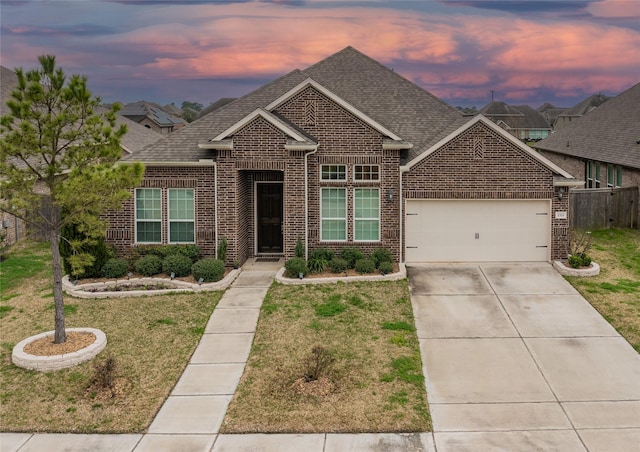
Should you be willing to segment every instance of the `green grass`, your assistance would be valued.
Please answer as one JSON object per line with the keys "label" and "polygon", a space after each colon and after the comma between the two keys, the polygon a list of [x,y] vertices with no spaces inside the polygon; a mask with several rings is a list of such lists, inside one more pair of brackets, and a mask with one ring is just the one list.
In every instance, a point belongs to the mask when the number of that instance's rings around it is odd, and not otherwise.
{"label": "green grass", "polygon": [[[413,326],[413,314],[406,280],[389,282],[346,283],[298,286],[272,285],[263,304],[250,356],[240,383],[227,412],[221,431],[227,433],[268,432],[310,433],[316,432],[423,432],[431,429],[418,340]],[[311,382],[305,381],[309,366],[309,356],[318,345],[326,350],[332,361],[320,378]]]}
{"label": "green grass", "polygon": [[[197,294],[176,294],[140,297],[104,299],[76,299],[65,295],[66,327],[95,327],[105,332],[108,341],[106,349],[92,361],[61,371],[46,373],[25,370],[11,364],[12,348],[26,337],[54,329],[54,311],[51,297],[42,297],[51,293],[51,266],[47,248],[37,245],[16,250],[2,263],[0,279],[4,293],[7,286],[11,287],[12,297],[4,297],[0,309],[0,340],[0,430],[19,432],[131,433],[145,431],[180,376],[203,333],[208,319],[221,296],[221,292],[205,292]],[[115,394],[92,387],[91,383],[95,375],[94,364],[103,362],[108,355],[116,359]]]}
{"label": "green grass", "polygon": [[592,249],[587,253],[601,266],[601,272],[599,276],[586,278],[574,277],[565,277],[567,279],[636,350],[640,353],[640,231],[633,229],[607,229],[591,231],[592,241]]}

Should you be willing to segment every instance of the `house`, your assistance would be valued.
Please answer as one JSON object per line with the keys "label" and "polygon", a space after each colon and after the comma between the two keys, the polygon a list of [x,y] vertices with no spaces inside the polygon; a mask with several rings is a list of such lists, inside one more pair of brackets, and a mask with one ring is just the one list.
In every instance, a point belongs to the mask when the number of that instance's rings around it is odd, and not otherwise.
{"label": "house", "polygon": [[[162,135],[154,131],[144,127],[120,115],[116,115],[116,126],[125,125],[127,128],[127,132],[121,139],[122,155],[126,156],[142,149],[147,146],[156,142],[162,138]],[[13,244],[25,237],[29,232],[24,221],[16,217],[5,212],[0,212],[0,225],[6,235],[5,241],[9,244]],[[15,72],[5,67],[0,66],[0,117],[10,113],[10,110],[6,103],[11,96],[11,92],[18,86],[18,79]],[[108,109],[100,107],[99,111],[106,112]]]}
{"label": "house", "polygon": [[493,101],[481,109],[479,113],[490,119],[500,127],[512,134],[514,136],[524,141],[535,141],[547,137],[551,132],[551,128],[541,113],[526,105],[516,106],[511,106],[499,101]]}
{"label": "house", "polygon": [[169,134],[181,128],[186,124],[183,119],[173,116],[165,111],[158,105],[144,101],[137,101],[139,102],[129,103],[120,111],[120,115],[147,128],[163,134]]}
{"label": "house", "polygon": [[560,130],[567,126],[577,119],[595,110],[609,99],[610,97],[600,94],[590,96],[577,104],[573,107],[566,109],[562,112],[558,113],[550,124],[553,126],[553,130],[556,131]]}
{"label": "house", "polygon": [[536,143],[534,147],[545,157],[566,169],[578,177],[584,178],[583,188],[592,189],[600,188],[633,187],[640,187],[640,83],[638,83],[584,116],[576,119],[569,125],[557,131],[546,139]]}
{"label": "house", "polygon": [[547,123],[549,125],[553,128],[557,117],[569,109],[565,107],[557,107],[547,102],[536,109],[543,117]]}
{"label": "house", "polygon": [[456,109],[351,46],[303,70],[295,70],[219,108],[155,144],[123,159],[123,163],[139,161],[146,165],[144,180],[120,211],[110,212],[107,240],[124,253],[136,244],[195,243],[210,257],[222,239],[228,241],[227,264],[258,256],[292,256],[297,240],[301,240],[307,252],[319,248],[358,247],[367,253],[381,247],[391,250],[396,260],[404,262],[449,261],[545,261],[566,257],[568,221],[565,188],[576,184],[576,179],[483,116],[463,117]]}

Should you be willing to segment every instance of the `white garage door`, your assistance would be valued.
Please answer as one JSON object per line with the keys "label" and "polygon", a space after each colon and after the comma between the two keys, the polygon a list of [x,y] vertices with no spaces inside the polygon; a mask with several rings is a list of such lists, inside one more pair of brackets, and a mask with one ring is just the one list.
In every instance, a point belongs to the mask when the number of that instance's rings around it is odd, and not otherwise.
{"label": "white garage door", "polygon": [[407,200],[405,220],[406,239],[405,262],[476,261],[548,261],[550,257],[550,200]]}

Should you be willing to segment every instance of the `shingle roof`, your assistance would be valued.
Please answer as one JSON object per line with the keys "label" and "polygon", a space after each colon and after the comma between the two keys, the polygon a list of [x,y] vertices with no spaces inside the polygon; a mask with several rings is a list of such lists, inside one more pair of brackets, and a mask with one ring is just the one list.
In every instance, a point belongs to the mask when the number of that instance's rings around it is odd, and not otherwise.
{"label": "shingle roof", "polygon": [[198,144],[210,140],[258,108],[263,108],[304,81],[310,78],[405,140],[414,144],[407,157],[411,159],[463,124],[465,120],[459,112],[441,100],[374,60],[351,47],[348,47],[304,70],[296,70],[267,84],[260,88],[215,110],[174,133],[155,145],[125,160],[140,160],[144,162],[190,162],[212,158],[211,151],[198,148]]}
{"label": "shingle roof", "polygon": [[590,113],[574,121],[566,127],[554,133],[547,138],[535,144],[535,148],[578,157],[635,168],[640,168],[640,82],[622,93],[606,102]]}
{"label": "shingle roof", "polygon": [[572,107],[566,110],[557,116],[570,116],[574,117],[578,116],[582,116],[594,110],[610,99],[610,97],[600,94],[590,96]]}
{"label": "shingle roof", "polygon": [[543,115],[528,105],[512,106],[500,101],[494,101],[482,108],[479,112],[480,113],[496,122],[501,121],[508,125],[511,129],[551,129]]}
{"label": "shingle roof", "polygon": [[[118,114],[116,117],[116,125],[119,126],[124,124],[127,128],[127,132],[121,139],[121,145],[128,153],[134,153],[160,140],[164,135],[151,130],[132,121]],[[11,92],[18,86],[18,79],[15,72],[5,67],[0,66],[0,112],[3,116],[11,112],[5,102],[11,97]],[[107,112],[106,108],[100,107],[97,112]]]}
{"label": "shingle roof", "polygon": [[166,112],[158,105],[144,101],[139,101],[137,102],[127,104],[120,112],[121,115],[127,117],[136,122],[138,122],[146,117],[150,119],[160,126],[173,126],[177,124],[183,124],[185,121],[180,118],[175,117]]}

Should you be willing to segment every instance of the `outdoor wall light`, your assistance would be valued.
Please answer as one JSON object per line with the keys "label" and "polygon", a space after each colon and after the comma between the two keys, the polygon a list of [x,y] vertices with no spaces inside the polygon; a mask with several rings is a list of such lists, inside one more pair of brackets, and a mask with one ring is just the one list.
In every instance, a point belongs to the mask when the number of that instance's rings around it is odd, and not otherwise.
{"label": "outdoor wall light", "polygon": [[394,194],[394,190],[392,189],[388,189],[387,192],[387,197],[388,201],[392,201],[393,199]]}
{"label": "outdoor wall light", "polygon": [[557,196],[559,200],[563,198],[563,197],[566,192],[567,188],[565,187],[558,187],[558,192]]}

